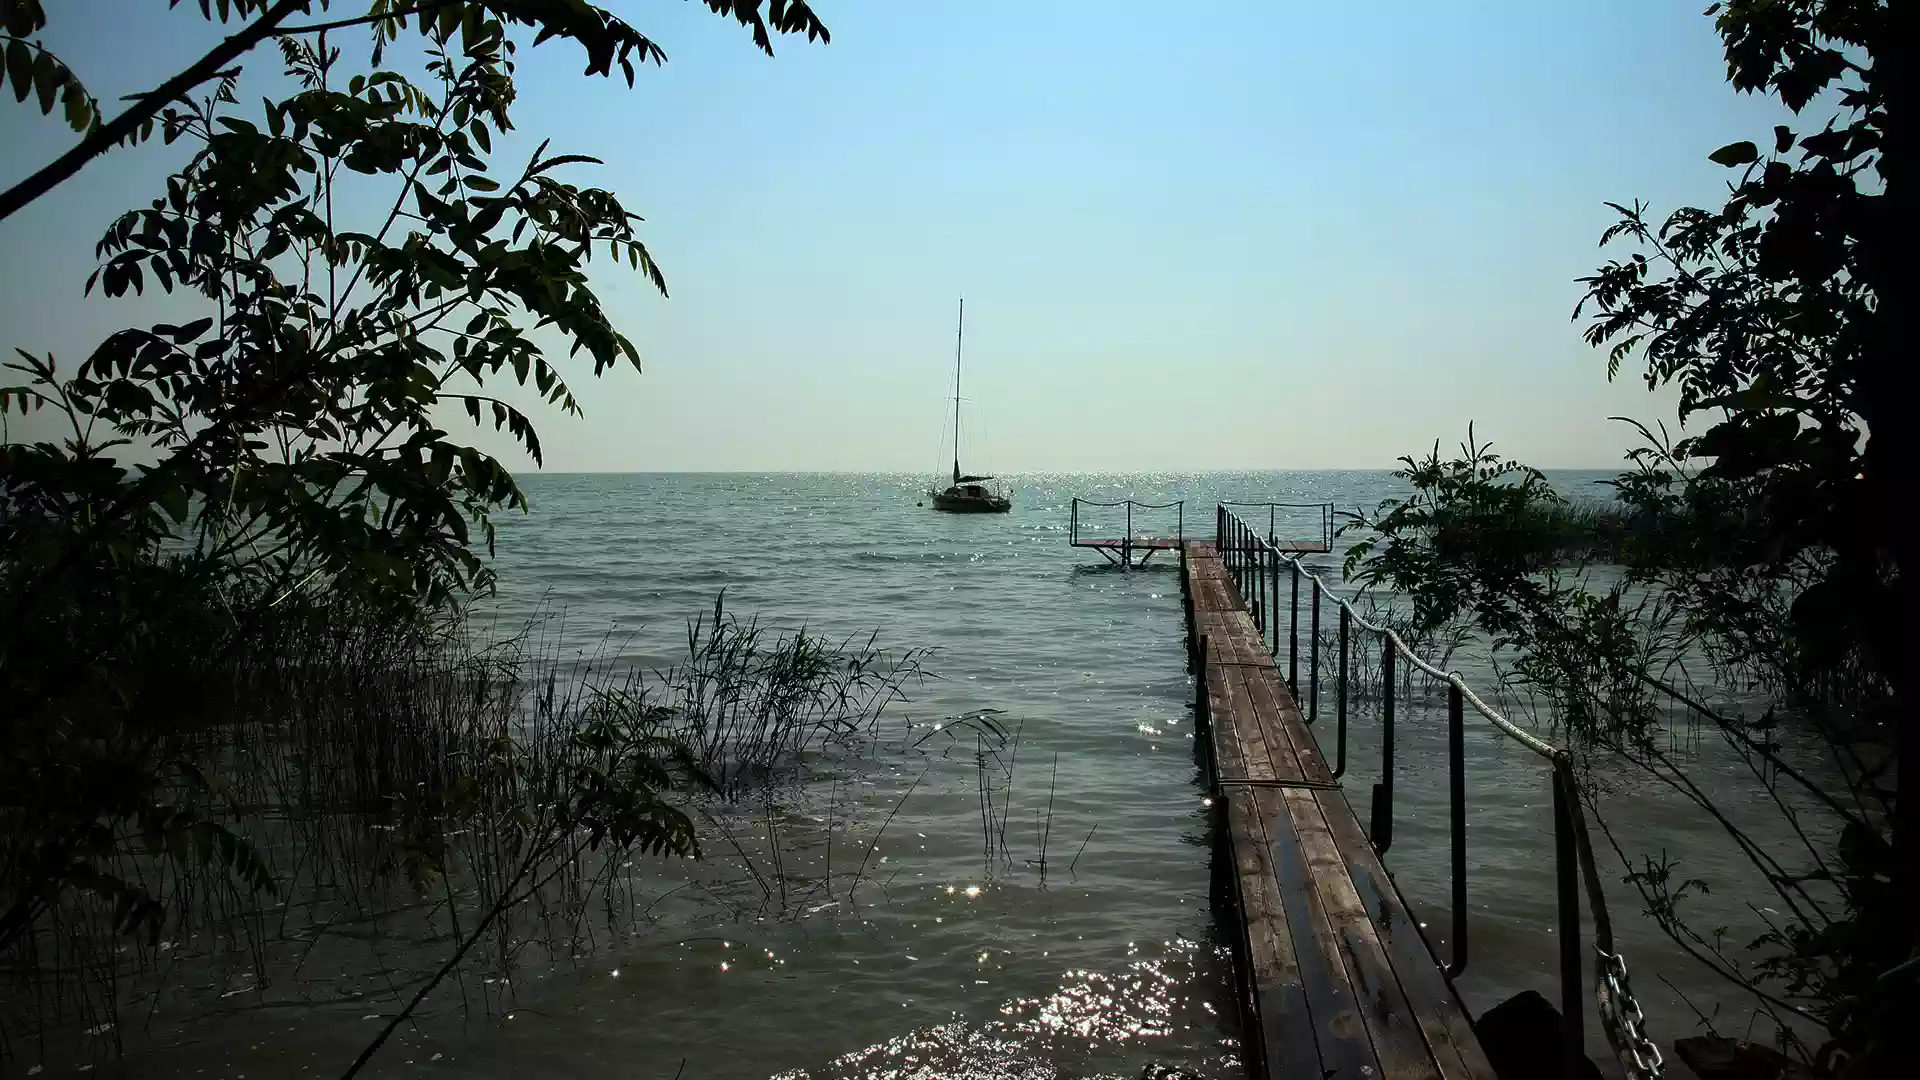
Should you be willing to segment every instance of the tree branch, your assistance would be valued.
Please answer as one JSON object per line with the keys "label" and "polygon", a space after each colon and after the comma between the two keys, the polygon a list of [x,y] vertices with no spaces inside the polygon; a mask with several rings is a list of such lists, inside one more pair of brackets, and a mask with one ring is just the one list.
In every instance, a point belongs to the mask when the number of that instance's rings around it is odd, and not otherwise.
{"label": "tree branch", "polygon": [[257,20],[207,53],[199,61],[148,93],[110,122],[99,127],[66,153],[4,192],[0,192],[0,221],[5,219],[75,175],[83,167],[154,119],[163,108],[196,86],[218,75],[228,64],[274,33],[279,24],[297,11],[306,11],[311,0],[280,0]]}
{"label": "tree branch", "polygon": [[288,35],[324,32],[387,20],[400,20],[413,15],[438,10],[458,0],[432,0],[413,7],[397,11],[384,12],[324,23],[291,26],[283,28],[279,33]]}

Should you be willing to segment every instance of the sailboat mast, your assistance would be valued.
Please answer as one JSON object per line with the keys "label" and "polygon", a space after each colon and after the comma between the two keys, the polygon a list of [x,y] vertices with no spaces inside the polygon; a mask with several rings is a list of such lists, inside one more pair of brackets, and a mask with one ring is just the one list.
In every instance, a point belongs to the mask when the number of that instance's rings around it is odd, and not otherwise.
{"label": "sailboat mast", "polygon": [[954,437],[954,484],[958,486],[961,473],[958,458],[960,439],[960,419],[961,357],[964,329],[964,297],[959,300],[959,315],[956,333],[956,354],[954,402],[955,406]]}

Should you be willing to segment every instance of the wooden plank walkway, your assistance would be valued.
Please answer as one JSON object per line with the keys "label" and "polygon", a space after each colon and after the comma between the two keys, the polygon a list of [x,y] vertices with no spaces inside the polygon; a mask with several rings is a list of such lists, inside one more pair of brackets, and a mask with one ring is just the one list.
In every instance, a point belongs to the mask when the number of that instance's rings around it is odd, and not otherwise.
{"label": "wooden plank walkway", "polygon": [[1184,550],[1184,580],[1195,641],[1204,636],[1204,709],[1196,717],[1223,822],[1238,934],[1238,969],[1245,1024],[1243,1041],[1250,1075],[1275,1080],[1495,1080],[1468,1017],[1332,775],[1212,543],[1189,541]]}
{"label": "wooden plank walkway", "polygon": [[1098,550],[1111,564],[1135,567],[1147,565],[1156,552],[1180,550],[1185,541],[1177,538],[1156,537],[1110,538],[1076,537],[1070,541],[1071,546]]}

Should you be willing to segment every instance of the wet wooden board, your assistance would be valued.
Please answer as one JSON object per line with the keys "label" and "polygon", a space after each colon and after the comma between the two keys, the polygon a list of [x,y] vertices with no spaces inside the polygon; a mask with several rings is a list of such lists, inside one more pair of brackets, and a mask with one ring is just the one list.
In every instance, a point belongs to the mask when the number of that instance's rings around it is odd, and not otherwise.
{"label": "wet wooden board", "polygon": [[1209,661],[1216,663],[1273,667],[1274,660],[1248,615],[1239,610],[1221,611],[1196,608],[1194,617],[1200,634],[1207,638]]}
{"label": "wet wooden board", "polygon": [[1222,562],[1189,545],[1185,562],[1191,633],[1208,635],[1205,670],[1199,673],[1207,711],[1208,768],[1217,797],[1224,799],[1224,856],[1231,860],[1232,898],[1250,1071],[1273,1080],[1494,1080],[1463,1008],[1329,769],[1254,624],[1240,604]]}
{"label": "wet wooden board", "polygon": [[[1244,609],[1226,574],[1217,572],[1192,579],[1191,589],[1195,610],[1205,612],[1228,612],[1244,614]],[[1216,567],[1220,565],[1217,560],[1207,560],[1203,565]]]}
{"label": "wet wooden board", "polygon": [[1136,550],[1174,550],[1181,546],[1181,541],[1169,538],[1146,537],[1129,540],[1114,538],[1090,538],[1082,537],[1072,540],[1072,546],[1115,549],[1126,547]]}
{"label": "wet wooden board", "polygon": [[1210,732],[1216,769],[1214,784],[1296,782],[1325,778],[1310,773],[1284,734],[1269,731],[1259,718],[1259,700],[1271,669],[1225,664],[1209,664],[1207,676],[1211,717],[1217,718]]}
{"label": "wet wooden board", "polygon": [[1269,667],[1246,672],[1248,691],[1260,737],[1268,746],[1276,762],[1285,761],[1300,780],[1331,785],[1333,778],[1317,744],[1300,715],[1298,708],[1276,669]]}

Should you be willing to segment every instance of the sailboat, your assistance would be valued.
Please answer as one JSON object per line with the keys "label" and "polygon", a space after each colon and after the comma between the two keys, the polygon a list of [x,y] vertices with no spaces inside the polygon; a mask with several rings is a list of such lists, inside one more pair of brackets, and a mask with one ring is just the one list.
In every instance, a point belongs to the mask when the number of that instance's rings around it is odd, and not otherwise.
{"label": "sailboat", "polygon": [[983,482],[995,479],[989,476],[966,475],[962,473],[959,460],[960,430],[960,392],[961,360],[964,331],[964,298],[960,302],[956,342],[954,407],[954,451],[952,484],[943,491],[930,489],[928,493],[935,510],[959,513],[1005,513],[1011,509],[1011,499],[1007,496],[983,486]]}

